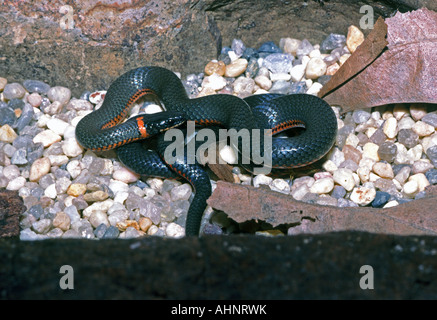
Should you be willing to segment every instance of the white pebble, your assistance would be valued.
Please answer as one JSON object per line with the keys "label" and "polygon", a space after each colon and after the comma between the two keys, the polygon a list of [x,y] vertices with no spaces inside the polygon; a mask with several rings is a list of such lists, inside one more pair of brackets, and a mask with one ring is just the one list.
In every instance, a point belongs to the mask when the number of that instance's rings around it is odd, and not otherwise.
{"label": "white pebble", "polygon": [[374,188],[370,188],[362,186],[354,188],[350,196],[350,200],[351,200],[355,203],[362,206],[366,205],[372,202],[374,199],[376,195],[376,191]]}
{"label": "white pebble", "polygon": [[0,141],[8,143],[12,143],[17,137],[18,136],[16,133],[13,128],[12,128],[7,124],[6,124],[0,127]]}
{"label": "white pebble", "polygon": [[260,76],[255,77],[255,83],[261,88],[265,90],[269,90],[272,86],[272,81],[267,77],[262,75],[258,75]]}
{"label": "white pebble", "polygon": [[258,175],[253,178],[253,185],[254,187],[258,187],[262,184],[265,185],[269,185],[272,183],[273,179],[270,177],[266,176],[262,174]]}
{"label": "white pebble", "polygon": [[367,142],[363,147],[363,153],[362,157],[371,159],[375,161],[379,161],[380,159],[378,153],[379,146],[378,145],[371,142]]}
{"label": "white pebble", "polygon": [[378,175],[383,178],[393,179],[394,177],[393,169],[392,168],[390,164],[381,162],[377,162],[373,167],[373,171]]}
{"label": "white pebble", "polygon": [[305,74],[305,72],[306,66],[300,64],[292,67],[290,71],[291,78],[294,82],[298,82],[301,81]]}
{"label": "white pebble", "polygon": [[23,187],[24,187],[25,183],[26,183],[26,179],[24,177],[20,176],[15,178],[10,181],[9,182],[6,187],[7,190],[12,190],[16,191]]}
{"label": "white pebble", "polygon": [[184,236],[185,234],[185,229],[181,226],[173,222],[168,224],[165,230],[166,235],[173,238],[179,238]]}
{"label": "white pebble", "polygon": [[70,161],[67,165],[66,168],[72,178],[74,179],[80,174],[82,170],[82,166],[80,161],[75,159],[75,160]]}
{"label": "white pebble", "polygon": [[327,66],[323,59],[319,57],[315,57],[310,59],[306,67],[306,78],[311,79],[316,79],[325,74],[326,72]]}
{"label": "white pebble", "polygon": [[98,202],[94,202],[94,203],[83,210],[82,215],[87,218],[94,212],[98,211],[107,212],[110,207],[114,204],[114,201],[111,199],[106,199],[106,200]]}
{"label": "white pebble", "polygon": [[395,117],[390,117],[392,118],[387,119],[384,124],[383,127],[383,131],[386,136],[390,139],[392,139],[396,137],[397,131],[397,121]]}
{"label": "white pebble", "polygon": [[290,190],[290,185],[283,179],[274,179],[271,184],[270,186],[271,190],[286,194],[289,194]]}
{"label": "white pebble", "polygon": [[323,178],[315,181],[313,185],[311,186],[310,191],[312,193],[320,194],[324,194],[328,193],[332,191],[334,187],[334,182],[333,178]]}
{"label": "white pebble", "polygon": [[403,187],[403,190],[402,190],[405,195],[406,196],[410,198],[414,198],[414,197],[419,191],[419,186],[416,180],[412,180],[407,182],[406,182]]}
{"label": "white pebble", "polygon": [[317,95],[322,88],[323,86],[322,84],[318,82],[314,82],[307,91],[306,94]]}
{"label": "white pebble", "polygon": [[387,208],[394,207],[400,204],[395,200],[391,200],[393,201],[390,201],[386,204],[385,204],[383,208]]}
{"label": "white pebble", "polygon": [[127,183],[131,183],[136,181],[139,179],[139,175],[134,172],[131,170],[125,167],[121,167],[121,168],[114,170],[113,174],[112,175],[113,179],[121,181]]}
{"label": "white pebble", "polygon": [[69,125],[68,123],[60,119],[56,118],[51,118],[51,119],[47,121],[47,128],[51,130],[57,134],[62,136],[63,135],[65,130]]}
{"label": "white pebble", "polygon": [[63,155],[48,155],[48,157],[50,160],[52,166],[60,166],[65,164],[68,163],[69,160],[67,156]]}
{"label": "white pebble", "polygon": [[33,142],[36,143],[42,143],[45,148],[53,144],[54,143],[61,141],[61,136],[49,129],[44,131],[43,131],[38,134],[33,138]]}
{"label": "white pebble", "polygon": [[354,187],[355,185],[355,181],[352,170],[345,168],[341,168],[339,169],[333,173],[333,178],[335,182],[344,187],[347,191],[351,191]]}
{"label": "white pebble", "polygon": [[69,157],[75,157],[79,155],[83,152],[83,148],[80,146],[75,138],[71,138],[64,140],[62,145],[62,149],[65,155]]}
{"label": "white pebble", "polygon": [[44,195],[52,199],[55,199],[57,197],[56,184],[54,183],[50,185],[44,190]]}
{"label": "white pebble", "polygon": [[226,85],[227,84],[225,79],[221,76],[216,73],[213,73],[212,75],[204,77],[202,84],[202,88],[210,88],[216,91],[219,90],[223,89]]}
{"label": "white pebble", "polygon": [[424,122],[420,121],[418,121],[413,125],[412,130],[421,137],[428,136],[435,132],[435,128],[432,126]]}
{"label": "white pebble", "polygon": [[417,173],[409,177],[409,181],[416,181],[418,185],[419,192],[423,191],[426,187],[430,185],[430,184],[425,175],[426,174],[421,173]]}
{"label": "white pebble", "polygon": [[94,228],[96,228],[102,223],[109,227],[110,225],[107,214],[105,212],[101,211],[93,211],[89,217],[89,221]]}
{"label": "white pebble", "polygon": [[39,181],[40,178],[50,172],[51,166],[51,164],[49,158],[45,157],[37,159],[36,159],[31,166],[29,176],[29,181],[35,182]]}

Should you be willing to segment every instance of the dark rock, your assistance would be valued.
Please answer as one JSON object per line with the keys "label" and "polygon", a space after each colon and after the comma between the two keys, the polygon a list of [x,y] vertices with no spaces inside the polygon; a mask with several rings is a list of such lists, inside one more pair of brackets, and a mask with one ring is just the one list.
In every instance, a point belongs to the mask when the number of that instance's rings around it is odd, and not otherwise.
{"label": "dark rock", "polygon": [[21,198],[16,191],[0,190],[0,238],[18,236],[19,234],[19,217],[26,209]]}
{"label": "dark rock", "polygon": [[[408,237],[351,232],[338,232],[325,234],[292,236],[271,238],[251,236],[207,236],[200,238],[185,238],[176,240],[153,237],[131,240],[104,240],[96,241],[67,239],[23,242],[13,239],[0,239],[0,261],[9,261],[0,264],[1,294],[2,299],[103,299],[263,299],[437,299],[437,260],[434,255],[437,250],[437,237],[425,236]],[[72,266],[74,274],[74,290],[62,290],[59,286],[62,275],[59,268],[64,265]],[[370,266],[374,273],[374,290],[360,288],[360,280],[364,275],[361,269],[364,265]]]}

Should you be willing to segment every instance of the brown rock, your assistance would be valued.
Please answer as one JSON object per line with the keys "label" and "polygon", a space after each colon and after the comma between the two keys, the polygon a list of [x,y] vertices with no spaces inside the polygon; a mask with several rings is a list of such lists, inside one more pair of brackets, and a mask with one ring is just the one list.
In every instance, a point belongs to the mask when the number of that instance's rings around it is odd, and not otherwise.
{"label": "brown rock", "polygon": [[0,193],[0,238],[18,236],[20,231],[19,224],[19,218],[21,214],[25,211],[25,207],[21,198],[16,191],[2,190]]}

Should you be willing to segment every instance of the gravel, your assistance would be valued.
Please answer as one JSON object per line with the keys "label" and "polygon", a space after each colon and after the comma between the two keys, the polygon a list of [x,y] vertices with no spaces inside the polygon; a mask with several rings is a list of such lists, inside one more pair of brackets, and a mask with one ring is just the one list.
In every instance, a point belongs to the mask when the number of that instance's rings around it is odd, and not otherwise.
{"label": "gravel", "polygon": [[[17,190],[27,209],[22,216],[20,239],[35,240],[57,237],[98,239],[152,236],[183,237],[187,212],[194,193],[187,182],[149,178],[143,180],[120,163],[113,152],[97,154],[82,148],[75,139],[75,126],[81,118],[101,105],[106,91],[86,92],[79,97],[72,97],[70,89],[60,86],[51,86],[40,80],[29,79],[21,83],[8,83],[7,78],[0,78],[0,186],[10,190]],[[271,189],[288,195],[299,201],[344,207],[365,206],[388,207],[423,197],[426,186],[437,183],[437,113],[425,105],[412,105],[377,106],[369,110],[356,110],[340,116],[338,107],[332,106],[338,118],[338,134],[336,143],[319,172],[298,178],[282,179],[260,175],[253,177],[237,166],[233,170],[237,182]],[[219,93],[234,94],[240,97],[269,92],[287,94],[304,92],[315,95],[351,54],[346,44],[359,41],[361,36],[356,30],[348,35],[331,34],[320,44],[312,44],[306,39],[282,38],[279,43],[265,42],[258,49],[249,47],[239,39],[234,39],[230,47],[224,47],[217,60],[205,61],[205,71],[188,75],[183,82],[189,96],[194,97]],[[202,225],[204,234],[229,234],[248,229],[208,207],[205,212]],[[273,230],[266,224],[261,223],[251,230],[254,234],[274,236],[287,234],[286,230]]]}

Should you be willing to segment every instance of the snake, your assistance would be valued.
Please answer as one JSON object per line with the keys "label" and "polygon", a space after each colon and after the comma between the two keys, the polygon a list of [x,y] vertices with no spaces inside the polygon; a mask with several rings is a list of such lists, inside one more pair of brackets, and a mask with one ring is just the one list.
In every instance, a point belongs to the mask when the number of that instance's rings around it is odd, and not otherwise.
{"label": "snake", "polygon": [[[207,205],[206,201],[212,193],[209,174],[202,164],[188,162],[186,157],[172,163],[165,160],[164,153],[170,142],[165,139],[165,132],[171,128],[182,127],[188,121],[194,121],[197,127],[214,126],[238,130],[248,129],[250,133],[253,129],[267,130],[272,137],[271,147],[268,151],[271,158],[272,169],[289,169],[307,166],[323,158],[333,146],[337,132],[337,120],[334,112],[328,103],[315,95],[300,93],[284,95],[280,94],[267,94],[253,95],[242,99],[232,94],[215,94],[190,99],[182,82],[174,72],[165,68],[156,66],[138,67],[125,73],[110,84],[100,108],[84,116],[76,125],[76,139],[84,148],[96,151],[103,151],[115,149],[119,160],[126,166],[141,175],[165,178],[183,178],[193,186],[194,196],[188,210],[185,226],[185,236],[198,236],[204,211]],[[130,109],[139,98],[148,95],[158,99],[164,106],[165,111],[152,114],[140,114],[126,119]],[[283,134],[296,127],[301,128],[299,134],[291,135]]]}

